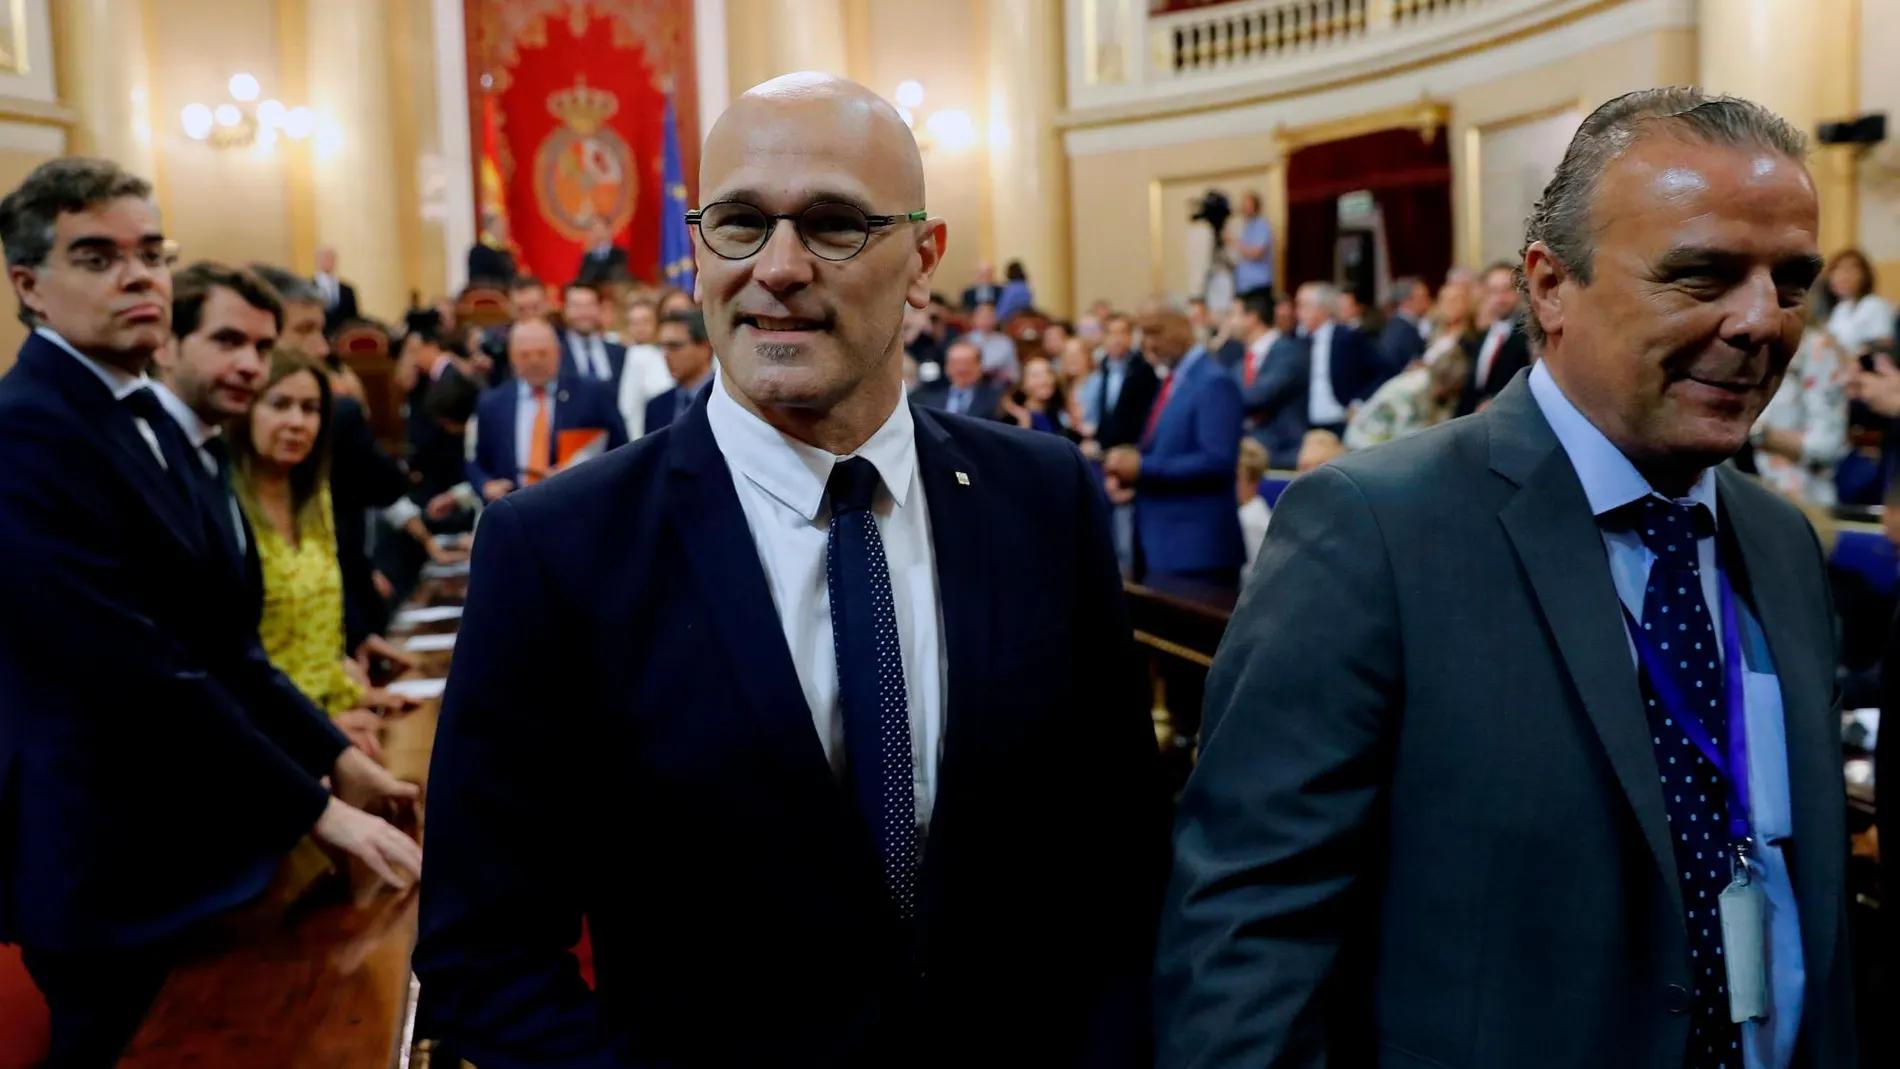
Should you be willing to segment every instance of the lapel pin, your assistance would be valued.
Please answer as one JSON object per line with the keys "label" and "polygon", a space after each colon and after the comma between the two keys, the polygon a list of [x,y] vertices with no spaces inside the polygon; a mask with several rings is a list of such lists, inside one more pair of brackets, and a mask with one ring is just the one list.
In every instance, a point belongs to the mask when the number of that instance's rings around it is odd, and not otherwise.
{"label": "lapel pin", "polygon": [[564,404],[569,402],[569,396],[567,391],[563,389],[557,392],[556,398],[558,403]]}
{"label": "lapel pin", "polygon": [[970,486],[970,477],[964,472],[958,471],[954,473],[959,485],[966,486]]}

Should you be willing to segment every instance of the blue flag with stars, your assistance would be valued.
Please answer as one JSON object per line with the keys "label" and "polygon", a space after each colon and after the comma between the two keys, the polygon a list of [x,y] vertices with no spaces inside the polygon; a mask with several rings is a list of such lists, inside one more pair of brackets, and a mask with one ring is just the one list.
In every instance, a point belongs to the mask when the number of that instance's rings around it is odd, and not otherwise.
{"label": "blue flag with stars", "polygon": [[664,146],[662,224],[660,239],[660,258],[661,276],[665,283],[692,294],[695,280],[692,240],[685,216],[688,209],[688,192],[684,180],[677,119],[671,92],[666,97],[663,130]]}

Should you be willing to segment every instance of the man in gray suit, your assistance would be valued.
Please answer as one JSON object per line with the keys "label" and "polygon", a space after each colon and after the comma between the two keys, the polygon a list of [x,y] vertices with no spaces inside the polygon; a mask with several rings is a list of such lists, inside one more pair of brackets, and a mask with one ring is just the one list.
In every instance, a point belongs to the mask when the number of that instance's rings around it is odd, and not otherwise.
{"label": "man in gray suit", "polygon": [[1800,134],[1756,104],[1667,88],[1613,99],[1585,120],[1530,222],[1521,281],[1544,358],[1478,415],[1323,467],[1288,490],[1210,676],[1200,762],[1181,799],[1174,876],[1162,929],[1157,993],[1163,1067],[1405,1066],[1474,1069],[1851,1067],[1855,1059],[1845,917],[1846,831],[1830,602],[1820,546],[1802,514],[1720,462],[1735,452],[1778,385],[1803,333],[1808,285],[1818,276],[1817,203]]}

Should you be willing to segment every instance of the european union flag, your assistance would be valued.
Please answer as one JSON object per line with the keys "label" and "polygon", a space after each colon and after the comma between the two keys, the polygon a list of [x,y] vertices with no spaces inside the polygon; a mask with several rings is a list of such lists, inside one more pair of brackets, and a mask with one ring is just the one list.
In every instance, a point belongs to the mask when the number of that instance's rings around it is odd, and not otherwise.
{"label": "european union flag", "polygon": [[660,260],[661,274],[667,284],[692,294],[695,280],[692,240],[685,218],[688,207],[688,192],[684,181],[677,120],[671,92],[666,95],[663,131],[664,143],[662,226],[660,240]]}

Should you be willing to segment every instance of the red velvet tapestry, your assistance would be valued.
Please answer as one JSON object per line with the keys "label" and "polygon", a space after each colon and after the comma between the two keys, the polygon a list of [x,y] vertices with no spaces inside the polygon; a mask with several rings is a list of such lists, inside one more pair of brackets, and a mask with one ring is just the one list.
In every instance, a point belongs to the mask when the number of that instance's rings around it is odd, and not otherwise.
{"label": "red velvet tapestry", "polygon": [[1337,203],[1339,196],[1359,190],[1370,191],[1383,214],[1392,277],[1418,276],[1436,288],[1453,262],[1448,132],[1440,129],[1428,140],[1415,128],[1387,130],[1301,148],[1289,157],[1287,167],[1288,231],[1286,238],[1286,279],[1289,289],[1307,281],[1331,281],[1334,277],[1335,242],[1338,234]]}
{"label": "red velvet tapestry", "polygon": [[572,277],[582,256],[590,222],[604,218],[628,255],[630,272],[643,281],[658,282],[663,189],[663,118],[669,92],[678,118],[688,204],[696,195],[699,145],[692,0],[464,0],[470,82],[471,130],[477,186],[477,225],[486,236],[496,220],[505,221],[519,268],[558,286]]}

